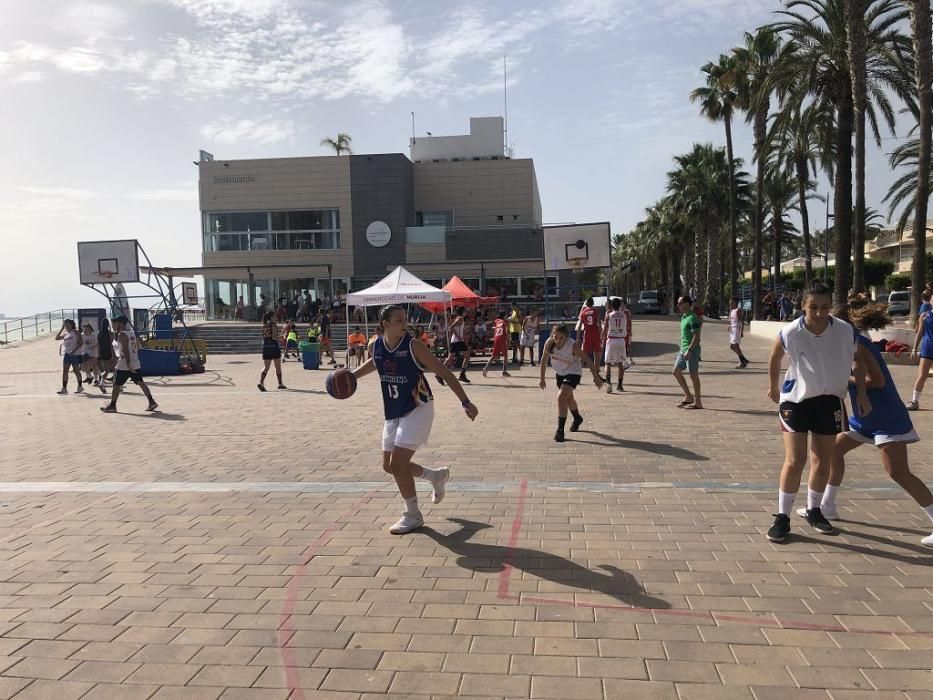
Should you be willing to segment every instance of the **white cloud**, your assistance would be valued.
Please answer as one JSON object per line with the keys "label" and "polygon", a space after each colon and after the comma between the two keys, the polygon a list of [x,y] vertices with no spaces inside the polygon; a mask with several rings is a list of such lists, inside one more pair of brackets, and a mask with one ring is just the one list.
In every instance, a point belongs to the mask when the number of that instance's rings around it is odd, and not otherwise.
{"label": "white cloud", "polygon": [[100,193],[94,190],[74,188],[62,187],[30,186],[19,186],[16,190],[35,196],[59,198],[70,201],[84,201],[99,197]]}
{"label": "white cloud", "polygon": [[206,125],[201,130],[202,136],[217,144],[227,145],[236,143],[245,142],[267,145],[291,139],[295,130],[294,124],[290,121],[283,121],[271,119],[264,121],[256,121],[248,119],[242,119],[237,121],[228,120]]}
{"label": "white cloud", "polygon": [[195,181],[176,188],[150,189],[133,192],[127,195],[127,199],[146,202],[197,202],[198,198],[198,185]]}
{"label": "white cloud", "polygon": [[12,83],[23,83],[38,82],[44,80],[45,74],[41,71],[25,71],[14,76],[11,80]]}

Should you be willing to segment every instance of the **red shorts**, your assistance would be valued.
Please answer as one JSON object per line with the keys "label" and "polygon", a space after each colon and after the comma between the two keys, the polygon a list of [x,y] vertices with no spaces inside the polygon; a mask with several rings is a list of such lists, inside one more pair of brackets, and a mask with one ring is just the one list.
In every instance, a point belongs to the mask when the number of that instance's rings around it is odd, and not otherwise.
{"label": "red shorts", "polygon": [[584,353],[598,356],[601,352],[601,343],[598,336],[588,336],[584,335],[582,343],[582,350]]}
{"label": "red shorts", "polygon": [[504,336],[500,336],[495,338],[493,344],[493,350],[492,348],[493,355],[499,354],[504,355],[508,355],[508,339]]}

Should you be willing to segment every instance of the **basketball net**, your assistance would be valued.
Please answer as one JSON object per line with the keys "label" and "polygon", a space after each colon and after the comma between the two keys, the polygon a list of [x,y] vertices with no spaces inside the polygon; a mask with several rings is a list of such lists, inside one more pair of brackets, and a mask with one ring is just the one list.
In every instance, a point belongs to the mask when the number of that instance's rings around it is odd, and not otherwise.
{"label": "basketball net", "polygon": [[569,258],[567,261],[569,268],[575,272],[579,272],[583,269],[586,262],[588,258]]}
{"label": "basketball net", "polygon": [[107,280],[111,279],[114,273],[110,271],[99,271],[95,273],[98,277],[103,278]]}

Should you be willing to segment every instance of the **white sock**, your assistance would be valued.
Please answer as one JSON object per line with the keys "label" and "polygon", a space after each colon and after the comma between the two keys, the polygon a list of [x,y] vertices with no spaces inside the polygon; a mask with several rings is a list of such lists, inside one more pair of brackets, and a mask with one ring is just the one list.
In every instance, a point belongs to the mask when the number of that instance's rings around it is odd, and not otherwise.
{"label": "white sock", "polygon": [[808,492],[807,505],[808,509],[820,508],[823,496],[823,492],[817,492],[812,489],[808,487]]}
{"label": "white sock", "polygon": [[412,496],[414,497],[404,499],[406,510],[406,514],[414,516],[419,513],[418,501],[417,496]]}
{"label": "white sock", "polygon": [[792,511],[794,502],[796,495],[795,493],[787,493],[779,490],[779,504],[778,513],[786,515],[790,515]]}
{"label": "white sock", "polygon": [[829,506],[835,507],[836,503],[836,497],[839,487],[831,484],[827,484],[826,489],[822,498],[821,508],[825,508]]}
{"label": "white sock", "polygon": [[931,504],[923,509],[926,513],[932,522],[933,520],[933,504]]}
{"label": "white sock", "polygon": [[920,391],[912,391],[912,402],[919,402],[919,400],[921,393]]}

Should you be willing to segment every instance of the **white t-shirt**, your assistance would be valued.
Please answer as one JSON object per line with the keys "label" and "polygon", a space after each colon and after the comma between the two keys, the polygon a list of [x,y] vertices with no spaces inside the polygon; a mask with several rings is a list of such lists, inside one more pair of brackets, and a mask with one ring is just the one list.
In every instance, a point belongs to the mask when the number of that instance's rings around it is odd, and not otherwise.
{"label": "white t-shirt", "polygon": [[615,339],[624,339],[627,334],[627,319],[624,311],[619,310],[610,312],[606,317],[608,332],[608,338]]}
{"label": "white t-shirt", "polygon": [[82,335],[83,343],[83,352],[89,356],[95,358],[99,356],[98,347],[98,342],[96,333]]}
{"label": "white t-shirt", "polygon": [[729,322],[730,330],[732,335],[734,335],[742,330],[743,322],[739,318],[739,314],[740,310],[737,308],[730,311]]}
{"label": "white t-shirt", "polygon": [[79,345],[79,334],[74,330],[68,332],[62,337],[63,349],[64,353],[69,354],[74,354]]}
{"label": "white t-shirt", "polygon": [[807,399],[823,395],[844,397],[847,393],[851,368],[857,345],[857,331],[849,324],[831,315],[827,328],[818,336],[805,328],[804,316],[786,326],[778,333],[789,360],[779,400],[797,403]]}
{"label": "white t-shirt", "polygon": [[130,329],[126,329],[120,332],[127,335],[128,343],[128,347],[129,353],[128,357],[124,357],[118,338],[119,334],[113,344],[117,358],[116,369],[134,371],[140,369],[140,364],[138,354],[138,343],[135,335]]}
{"label": "white t-shirt", "polygon": [[582,363],[581,359],[573,354],[573,339],[567,338],[562,347],[558,348],[556,343],[551,346],[550,355],[550,362],[556,373],[561,376],[572,375],[582,375]]}

